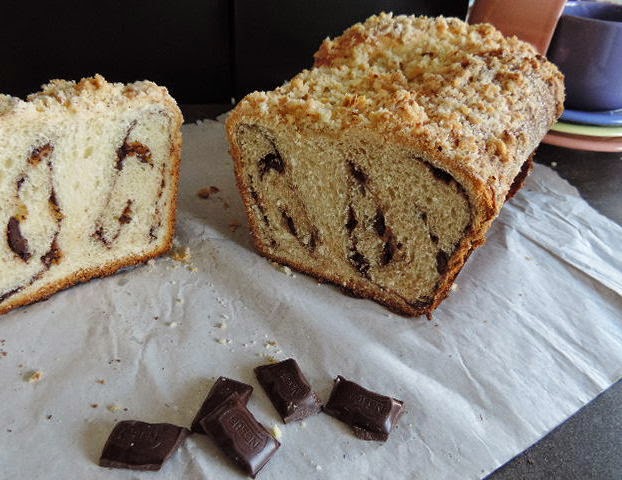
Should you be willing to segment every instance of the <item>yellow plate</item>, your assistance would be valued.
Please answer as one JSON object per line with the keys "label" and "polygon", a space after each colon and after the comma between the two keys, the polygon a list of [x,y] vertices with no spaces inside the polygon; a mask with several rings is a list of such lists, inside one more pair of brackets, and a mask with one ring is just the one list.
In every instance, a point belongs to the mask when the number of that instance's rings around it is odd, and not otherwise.
{"label": "yellow plate", "polygon": [[586,136],[599,137],[622,137],[622,127],[615,127],[597,126],[577,124],[562,122],[558,122],[550,128],[552,131]]}

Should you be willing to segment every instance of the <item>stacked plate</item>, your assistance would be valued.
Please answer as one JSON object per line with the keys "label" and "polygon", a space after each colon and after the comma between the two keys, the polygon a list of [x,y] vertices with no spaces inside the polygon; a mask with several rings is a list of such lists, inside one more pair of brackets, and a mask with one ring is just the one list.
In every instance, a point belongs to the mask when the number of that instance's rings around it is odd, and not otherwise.
{"label": "stacked plate", "polygon": [[551,129],[545,137],[542,142],[552,145],[575,149],[604,152],[622,152],[622,109],[607,111],[583,111],[566,109],[560,119]]}

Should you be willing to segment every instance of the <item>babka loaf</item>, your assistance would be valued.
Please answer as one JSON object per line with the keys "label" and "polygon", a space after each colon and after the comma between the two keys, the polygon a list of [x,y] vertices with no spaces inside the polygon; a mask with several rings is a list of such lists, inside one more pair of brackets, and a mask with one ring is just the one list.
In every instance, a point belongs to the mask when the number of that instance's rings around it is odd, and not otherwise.
{"label": "babka loaf", "polygon": [[166,89],[146,81],[127,85],[107,83],[100,75],[76,83],[60,80],[53,81],[25,100],[0,95],[0,226],[4,231],[0,245],[0,313],[45,298],[63,288],[94,277],[112,274],[118,269],[144,261],[169,250],[173,237],[181,143],[182,116],[175,102]]}
{"label": "babka loaf", "polygon": [[483,243],[486,233],[507,197],[519,188],[529,168],[532,153],[563,108],[563,78],[557,69],[529,45],[515,38],[505,38],[489,24],[469,25],[457,19],[378,15],[352,27],[334,40],[326,39],[315,56],[315,65],[272,92],[254,92],[243,99],[228,118],[227,129],[238,184],[248,215],[257,250],[266,257],[340,286],[352,294],[375,300],[404,315],[428,314],[439,305],[473,249]]}

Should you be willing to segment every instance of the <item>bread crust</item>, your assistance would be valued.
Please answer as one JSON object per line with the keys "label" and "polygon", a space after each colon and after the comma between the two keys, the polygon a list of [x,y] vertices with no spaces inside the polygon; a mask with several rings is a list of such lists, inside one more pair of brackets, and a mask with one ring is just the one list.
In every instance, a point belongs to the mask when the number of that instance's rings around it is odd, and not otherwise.
{"label": "bread crust", "polygon": [[109,83],[100,75],[83,79],[77,83],[64,80],[54,80],[42,87],[42,91],[29,96],[26,102],[7,96],[0,97],[0,116],[19,113],[24,110],[40,111],[41,109],[56,108],[72,110],[84,105],[102,102],[107,104],[137,100],[141,102],[155,102],[166,106],[172,121],[171,129],[172,133],[170,150],[171,162],[171,199],[165,235],[160,246],[149,252],[142,255],[131,255],[100,266],[84,269],[57,281],[44,286],[29,294],[17,293],[0,304],[0,315],[22,306],[45,300],[55,293],[80,283],[114,274],[121,269],[138,265],[167,252],[172,248],[176,222],[176,208],[178,195],[181,158],[183,143],[181,131],[183,116],[176,103],[165,88],[148,81],[136,82],[131,84]]}
{"label": "bread crust", "polygon": [[[485,235],[504,202],[519,189],[528,172],[532,153],[563,109],[563,77],[557,68],[536,52],[532,46],[515,38],[506,38],[491,25],[469,25],[457,19],[397,16],[382,13],[348,29],[339,38],[325,40],[316,54],[314,68],[303,72],[272,92],[254,92],[243,99],[228,118],[227,129],[238,187],[247,210],[255,246],[262,255],[325,281],[334,283],[358,296],[372,299],[403,315],[430,314],[448,294],[452,283],[474,248],[485,242]],[[447,271],[442,275],[431,304],[417,305],[383,289],[379,291],[354,278],[345,282],[329,271],[313,268],[276,255],[262,242],[252,210],[253,200],[244,178],[242,153],[236,137],[237,129],[243,124],[268,128],[275,126],[289,128],[302,135],[318,134],[343,138],[352,133],[369,136],[407,148],[426,162],[450,174],[464,188],[473,214],[470,227],[449,259]]]}
{"label": "bread crust", "polygon": [[159,256],[169,251],[172,245],[172,235],[171,240],[155,251],[151,253],[140,256],[133,256],[113,262],[103,266],[83,270],[58,281],[47,285],[28,295],[15,296],[5,302],[0,308],[0,315],[7,313],[13,309],[47,299],[55,293],[80,283],[86,282],[92,279],[112,275],[122,268],[131,267]]}

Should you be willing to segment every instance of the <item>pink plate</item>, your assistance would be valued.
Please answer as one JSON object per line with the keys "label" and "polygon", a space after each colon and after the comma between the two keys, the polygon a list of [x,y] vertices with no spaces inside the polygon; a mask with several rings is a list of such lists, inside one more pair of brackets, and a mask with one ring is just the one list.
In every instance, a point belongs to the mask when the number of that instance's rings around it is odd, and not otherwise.
{"label": "pink plate", "polygon": [[622,152],[622,137],[595,137],[549,131],[542,141],[542,143],[562,147],[579,150],[584,150],[598,152]]}

